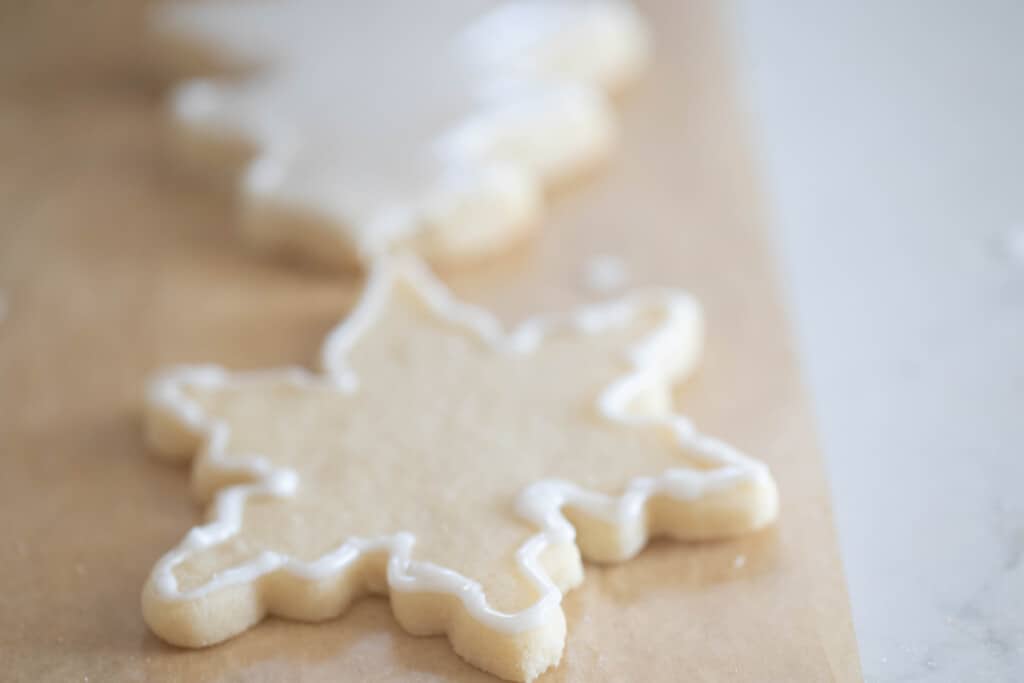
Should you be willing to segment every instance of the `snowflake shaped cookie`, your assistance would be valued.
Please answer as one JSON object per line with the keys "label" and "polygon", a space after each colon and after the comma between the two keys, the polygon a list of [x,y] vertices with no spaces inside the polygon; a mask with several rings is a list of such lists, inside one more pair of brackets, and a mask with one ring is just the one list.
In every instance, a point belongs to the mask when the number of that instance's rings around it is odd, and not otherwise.
{"label": "snowflake shaped cookie", "polygon": [[473,664],[508,680],[529,681],[559,661],[567,634],[561,594],[582,582],[582,558],[615,563],[635,556],[653,535],[688,540],[727,538],[769,525],[777,515],[777,491],[768,469],[719,440],[700,434],[687,419],[671,411],[670,387],[693,369],[701,350],[701,314],[694,299],[676,290],[643,291],[566,315],[533,319],[508,332],[485,310],[457,302],[418,260],[402,257],[376,265],[357,309],[325,340],[322,373],[291,369],[236,373],[210,366],[173,368],[155,377],[148,398],[148,436],[166,456],[192,459],[194,490],[209,503],[208,522],[192,529],[155,567],[142,596],[145,618],[157,635],[180,646],[202,647],[238,634],[270,614],[311,621],[336,617],[363,593],[386,593],[397,621],[412,634],[446,634],[456,652]]}
{"label": "snowflake shaped cookie", "polygon": [[186,81],[172,95],[172,118],[182,151],[204,165],[246,167],[240,182],[243,228],[248,241],[267,250],[284,251],[334,266],[366,263],[398,244],[408,245],[435,262],[462,262],[499,250],[521,239],[541,218],[545,189],[576,177],[608,155],[614,136],[614,114],[607,97],[637,75],[648,57],[647,31],[633,9],[622,0],[450,0],[429,5],[404,1],[342,2],[335,0],[204,0],[200,3],[163,5],[155,25],[180,53],[199,48],[219,55],[219,61],[254,66],[244,78]]}

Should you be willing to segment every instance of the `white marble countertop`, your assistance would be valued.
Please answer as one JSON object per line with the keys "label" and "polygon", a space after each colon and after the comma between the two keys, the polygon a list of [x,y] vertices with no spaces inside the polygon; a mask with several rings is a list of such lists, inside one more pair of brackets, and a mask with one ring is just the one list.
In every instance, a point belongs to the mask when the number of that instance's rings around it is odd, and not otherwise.
{"label": "white marble countertop", "polygon": [[731,14],[740,68],[775,217],[778,245],[795,325],[830,472],[838,526],[866,681],[947,682],[1024,681],[1024,2],[822,2],[737,0]]}

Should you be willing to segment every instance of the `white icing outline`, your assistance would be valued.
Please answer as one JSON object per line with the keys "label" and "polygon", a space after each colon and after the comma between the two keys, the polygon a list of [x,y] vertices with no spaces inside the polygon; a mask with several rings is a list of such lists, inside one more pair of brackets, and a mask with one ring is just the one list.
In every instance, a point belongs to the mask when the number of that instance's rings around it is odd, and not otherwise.
{"label": "white icing outline", "polygon": [[[244,202],[256,208],[266,204],[316,215],[330,225],[357,260],[367,264],[432,228],[442,234],[439,256],[459,255],[472,257],[502,247],[543,217],[546,188],[572,177],[605,156],[615,137],[618,117],[607,95],[634,78],[650,58],[650,32],[629,0],[570,1],[504,0],[473,19],[452,39],[470,61],[479,64],[482,101],[435,136],[422,142],[436,160],[436,178],[425,183],[420,194],[398,197],[365,220],[354,222],[346,210],[340,212],[329,202],[296,197],[283,183],[299,155],[303,122],[282,120],[262,111],[222,118],[223,104],[236,86],[259,80],[262,72],[273,73],[276,59],[260,64],[257,49],[221,46],[226,61],[256,62],[258,74],[243,79],[191,78],[175,86],[168,108],[175,123],[201,138],[242,140],[255,151],[239,177],[237,192]],[[453,247],[443,235],[454,225],[467,231],[461,222],[434,221],[435,208],[477,204],[483,197],[492,205],[486,220],[476,222],[490,230],[476,246]],[[586,67],[569,77],[543,62],[561,41],[563,25],[585,26],[592,55]],[[190,6],[173,3],[159,6],[152,23],[166,35],[217,48],[216,31],[207,31],[190,18]],[[545,137],[545,153],[520,152],[509,159],[493,152],[507,136],[529,129],[532,138]]]}
{"label": "white icing outline", "polygon": [[[194,528],[154,566],[151,579],[163,600],[190,601],[230,585],[253,582],[272,572],[285,571],[300,578],[321,579],[338,575],[370,551],[388,550],[387,581],[389,591],[439,593],[458,598],[472,618],[497,631],[516,634],[545,624],[550,610],[559,609],[562,594],[538,562],[541,554],[550,544],[574,541],[576,531],[561,511],[568,504],[595,518],[616,524],[620,533],[641,529],[639,546],[626,552],[628,557],[643,548],[650,539],[643,521],[646,501],[658,493],[686,501],[751,480],[774,486],[768,468],[719,440],[699,434],[689,419],[673,413],[653,416],[629,413],[631,401],[645,390],[662,387],[693,369],[700,345],[693,345],[683,363],[667,368],[667,352],[679,348],[680,332],[693,337],[694,326],[700,326],[699,304],[687,293],[671,290],[649,290],[603,304],[585,306],[570,315],[531,318],[507,334],[498,319],[485,310],[458,301],[417,259],[401,257],[378,262],[353,313],[326,336],[322,351],[323,376],[298,368],[236,373],[214,366],[175,367],[159,375],[149,384],[149,405],[166,410],[204,440],[197,456],[221,470],[248,474],[254,481],[220,489],[212,505],[209,523]],[[414,536],[407,531],[373,538],[354,538],[312,562],[302,562],[274,552],[265,552],[250,562],[221,571],[203,585],[188,591],[179,591],[173,569],[193,551],[219,544],[239,531],[248,496],[290,496],[297,490],[299,479],[294,469],[274,468],[258,454],[229,456],[230,426],[209,416],[181,390],[186,386],[216,387],[275,377],[299,386],[327,387],[350,395],[358,392],[358,378],[345,357],[388,304],[392,289],[399,280],[408,283],[437,318],[477,337],[500,353],[529,354],[551,333],[563,330],[592,334],[628,323],[639,313],[653,309],[665,313],[665,322],[628,352],[632,369],[604,389],[596,405],[604,418],[637,428],[670,428],[681,448],[722,467],[705,471],[674,467],[657,477],[632,478],[621,496],[610,496],[552,478],[529,485],[517,497],[517,512],[540,528],[516,553],[517,568],[539,589],[541,597],[530,607],[511,614],[490,607],[481,585],[457,572],[433,563],[410,559]],[[754,528],[772,523],[777,513],[775,500]]]}

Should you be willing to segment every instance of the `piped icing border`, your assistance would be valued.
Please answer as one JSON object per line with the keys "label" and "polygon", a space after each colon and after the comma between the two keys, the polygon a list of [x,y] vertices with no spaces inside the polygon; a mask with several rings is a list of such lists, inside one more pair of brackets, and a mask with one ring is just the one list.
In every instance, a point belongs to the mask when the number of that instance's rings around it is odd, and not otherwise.
{"label": "piped icing border", "polygon": [[[575,529],[561,511],[566,504],[616,526],[621,536],[637,540],[623,552],[622,560],[640,551],[649,539],[644,519],[646,502],[656,494],[687,501],[749,481],[766,485],[772,494],[754,528],[770,524],[777,514],[777,495],[768,467],[719,440],[699,433],[690,420],[667,410],[657,414],[640,414],[629,409],[636,397],[668,386],[694,369],[700,352],[701,316],[697,301],[685,292],[663,289],[645,290],[608,303],[584,306],[572,314],[532,318],[507,333],[498,319],[487,311],[456,300],[419,260],[404,256],[381,261],[372,271],[364,293],[351,315],[328,334],[322,348],[323,376],[298,368],[236,373],[214,366],[175,367],[156,376],[147,387],[149,404],[167,411],[203,440],[200,451],[206,465],[250,476],[253,482],[228,486],[216,493],[207,523],[190,530],[180,544],[158,561],[152,572],[152,581],[163,600],[187,601],[235,584],[253,582],[272,572],[283,571],[304,579],[319,580],[338,575],[357,564],[365,553],[386,550],[388,590],[445,594],[458,599],[473,619],[499,632],[518,633],[542,626],[560,605],[562,595],[538,560],[548,545],[575,541]],[[359,393],[359,377],[347,363],[347,354],[386,307],[392,289],[400,280],[410,285],[434,315],[489,344],[498,353],[528,354],[558,330],[593,334],[629,323],[642,313],[654,310],[664,315],[664,323],[629,351],[630,370],[601,391],[596,406],[603,418],[637,428],[668,428],[681,448],[718,467],[712,470],[673,468],[656,477],[634,477],[620,497],[587,490],[568,481],[549,479],[531,484],[517,496],[517,512],[540,528],[516,552],[518,568],[540,592],[537,602],[522,611],[507,613],[491,608],[481,585],[457,572],[434,563],[410,559],[415,536],[406,532],[370,538],[353,538],[313,562],[303,562],[268,550],[250,562],[221,571],[209,582],[189,591],[180,591],[173,569],[193,552],[225,541],[240,530],[245,503],[249,496],[291,496],[299,486],[296,471],[274,466],[257,454],[229,456],[230,426],[209,416],[182,391],[187,385],[213,387],[275,377],[299,386],[316,386],[351,394]]]}

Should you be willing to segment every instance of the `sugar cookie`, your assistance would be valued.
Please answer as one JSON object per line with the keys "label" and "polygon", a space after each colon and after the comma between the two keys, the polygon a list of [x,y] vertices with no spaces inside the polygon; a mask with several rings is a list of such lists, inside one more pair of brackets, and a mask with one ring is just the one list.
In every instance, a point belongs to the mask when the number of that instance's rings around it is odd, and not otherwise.
{"label": "sugar cookie", "polygon": [[507,333],[490,313],[457,301],[417,260],[386,259],[373,269],[361,303],[324,343],[321,374],[295,368],[239,373],[208,366],[172,368],[153,379],[148,396],[147,431],[150,442],[169,458],[191,458],[194,491],[210,504],[207,524],[193,528],[155,567],[142,595],[145,621],[164,640],[190,648],[209,645],[238,634],[270,614],[313,621],[337,617],[361,594],[386,593],[397,621],[412,634],[446,634],[456,652],[475,666],[510,680],[529,681],[559,661],[567,632],[561,597],[583,579],[581,558],[614,563],[634,557],[654,535],[689,540],[724,538],[756,530],[772,522],[778,512],[776,487],[767,467],[697,429],[671,410],[670,386],[692,372],[702,348],[702,317],[694,298],[674,290],[645,290],[567,315],[535,318]]}
{"label": "sugar cookie", "polygon": [[649,56],[647,32],[635,11],[621,0],[506,0],[454,0],[429,5],[391,0],[376,2],[338,2],[334,0],[205,0],[201,3],[164,5],[155,17],[158,30],[180,53],[199,45],[220,55],[219,61],[259,66],[242,78],[186,81],[172,93],[172,117],[182,151],[207,165],[245,168],[240,184],[243,232],[252,244],[340,267],[367,262],[399,243],[410,245],[433,262],[459,263],[498,251],[521,239],[540,220],[545,189],[580,174],[607,156],[614,137],[614,112],[606,97],[636,76]]}

